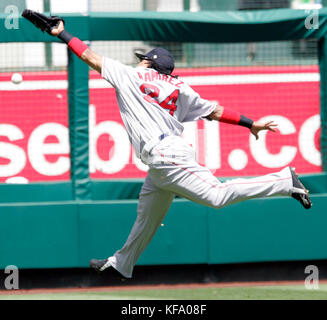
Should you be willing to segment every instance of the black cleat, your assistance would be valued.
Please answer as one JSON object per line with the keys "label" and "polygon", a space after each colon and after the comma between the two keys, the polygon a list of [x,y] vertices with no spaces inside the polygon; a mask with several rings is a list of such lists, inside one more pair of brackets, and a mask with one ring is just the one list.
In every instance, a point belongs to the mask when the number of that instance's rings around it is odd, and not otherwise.
{"label": "black cleat", "polygon": [[93,259],[91,260],[90,261],[90,267],[92,268],[99,273],[101,273],[107,269],[110,269],[110,273],[116,278],[117,278],[122,281],[124,281],[128,279],[121,274],[114,268],[111,265],[109,261],[109,259]]}
{"label": "black cleat", "polygon": [[108,259],[101,259],[103,260],[96,259],[92,259],[90,262],[90,267],[94,269],[98,272],[99,272],[103,271],[109,267],[111,267],[110,263],[109,263]]}
{"label": "black cleat", "polygon": [[300,181],[296,173],[294,168],[290,167],[291,174],[292,176],[293,188],[291,196],[295,199],[300,202],[305,209],[310,209],[312,205],[312,203],[309,196],[309,192]]}

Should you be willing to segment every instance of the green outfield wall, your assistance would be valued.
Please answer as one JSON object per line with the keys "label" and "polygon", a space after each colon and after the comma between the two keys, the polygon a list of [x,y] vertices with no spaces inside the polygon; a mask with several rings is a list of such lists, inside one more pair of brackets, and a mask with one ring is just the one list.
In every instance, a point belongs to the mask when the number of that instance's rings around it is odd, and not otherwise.
{"label": "green outfield wall", "polygon": [[[138,261],[138,265],[195,264],[210,264],[327,259],[327,240],[326,236],[327,214],[322,208],[327,208],[327,194],[313,194],[313,208],[308,211],[302,208],[299,203],[290,198],[273,198],[248,201],[217,210],[199,205],[183,199],[175,200],[153,240]],[[103,258],[112,254],[123,245],[136,218],[137,200],[115,200],[82,202],[75,201],[57,202],[0,204],[1,223],[0,228],[0,270],[8,265],[15,265],[20,268],[57,268],[88,267],[89,260],[94,257]]]}
{"label": "green outfield wall", "polygon": [[[306,210],[295,200],[286,197],[255,199],[233,205],[217,210],[199,205],[183,199],[175,199],[166,217],[151,243],[139,260],[138,265],[183,264],[213,264],[327,259],[327,240],[326,236],[327,218],[327,180],[326,173],[311,175],[304,175],[300,178],[312,192],[313,209]],[[112,254],[124,244],[136,217],[137,201],[139,192],[143,183],[142,179],[135,180],[91,181],[92,199],[85,201],[73,200],[74,191],[70,182],[30,184],[20,185],[0,184],[0,269],[14,264],[20,268],[64,268],[87,267],[91,257],[106,257]]]}

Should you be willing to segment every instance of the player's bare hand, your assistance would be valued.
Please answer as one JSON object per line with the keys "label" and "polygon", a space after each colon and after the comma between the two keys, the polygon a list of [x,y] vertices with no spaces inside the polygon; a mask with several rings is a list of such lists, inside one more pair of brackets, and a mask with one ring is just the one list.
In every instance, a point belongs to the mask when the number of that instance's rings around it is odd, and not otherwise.
{"label": "player's bare hand", "polygon": [[268,130],[274,132],[276,131],[277,125],[274,121],[269,121],[265,123],[253,122],[252,126],[250,130],[255,137],[257,141],[259,139],[258,132],[262,130]]}
{"label": "player's bare hand", "polygon": [[54,36],[58,36],[64,29],[64,24],[61,20],[58,27],[51,30],[51,34]]}

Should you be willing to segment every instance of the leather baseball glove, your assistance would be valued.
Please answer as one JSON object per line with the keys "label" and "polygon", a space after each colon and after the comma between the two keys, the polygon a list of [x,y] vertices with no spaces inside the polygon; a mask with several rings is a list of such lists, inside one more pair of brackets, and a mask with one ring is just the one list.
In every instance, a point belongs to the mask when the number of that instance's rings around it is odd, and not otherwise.
{"label": "leather baseball glove", "polygon": [[22,16],[28,20],[32,23],[38,28],[42,30],[42,32],[46,31],[47,33],[51,35],[51,30],[54,28],[58,27],[58,26],[61,20],[64,24],[65,23],[63,19],[56,16],[52,16],[48,17],[43,14],[30,10],[27,9],[23,11]]}

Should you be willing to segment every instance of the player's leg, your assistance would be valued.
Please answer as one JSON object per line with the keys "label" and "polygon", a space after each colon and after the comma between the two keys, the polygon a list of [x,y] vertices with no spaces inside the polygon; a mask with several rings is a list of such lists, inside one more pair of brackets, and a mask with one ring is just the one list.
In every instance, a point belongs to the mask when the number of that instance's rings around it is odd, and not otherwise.
{"label": "player's leg", "polygon": [[233,179],[222,183],[206,168],[199,165],[194,159],[194,151],[181,139],[177,137],[165,138],[153,151],[153,163],[149,173],[155,183],[162,188],[166,189],[195,202],[216,208],[220,208],[227,205],[248,199],[261,197],[278,196],[276,195],[290,196],[293,190],[292,173],[289,167],[278,172],[258,177],[245,179],[243,178]]}
{"label": "player's leg", "polygon": [[[213,176],[211,172],[200,166],[194,163],[186,168],[181,168],[177,174],[183,176],[177,180],[172,179],[166,175],[161,175],[162,179],[157,179],[158,183],[166,189],[186,198],[198,203],[216,208],[220,208],[230,204],[253,198],[265,197],[281,195],[286,196],[290,195],[291,185],[291,177],[289,168],[286,168],[282,171],[254,178],[242,179],[243,178],[229,180],[223,183],[219,182],[217,178]],[[151,172],[152,176],[158,176],[160,170],[155,172]],[[163,170],[167,172],[167,167]]]}
{"label": "player's leg", "polygon": [[113,267],[122,274],[125,278],[131,278],[133,269],[138,259],[150,242],[166,214],[175,196],[172,192],[166,190],[162,190],[153,185],[149,177],[147,177],[140,193],[136,220],[128,237],[123,247],[112,256],[104,260],[97,260],[100,268],[96,268],[93,261],[90,266],[102,271],[108,267]]}

